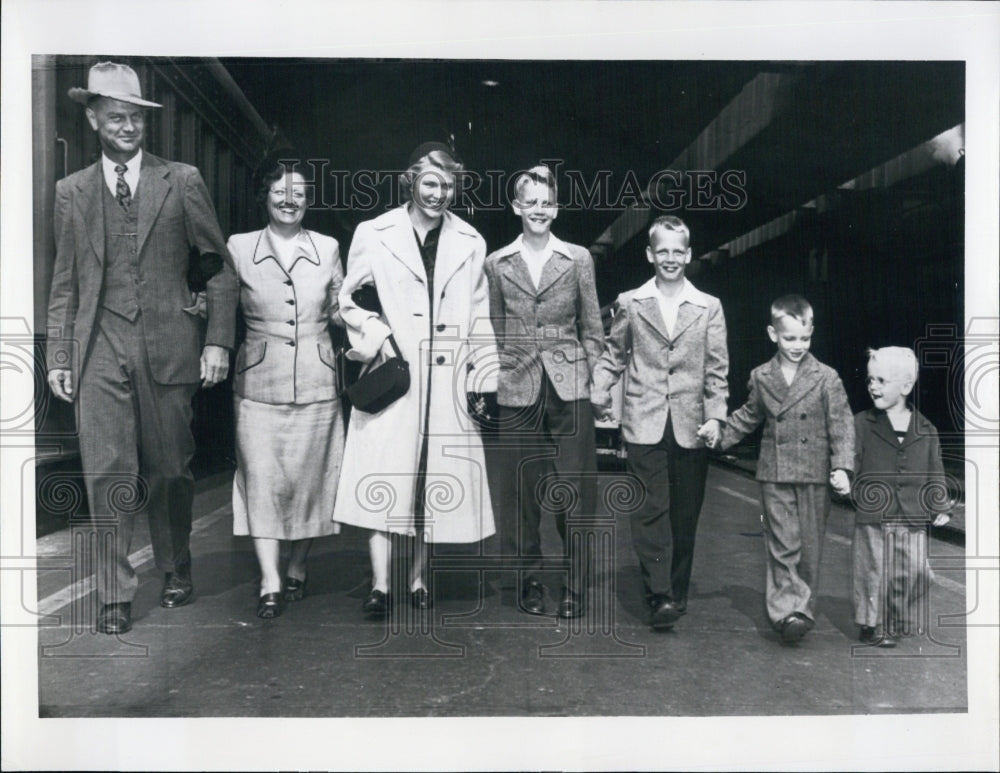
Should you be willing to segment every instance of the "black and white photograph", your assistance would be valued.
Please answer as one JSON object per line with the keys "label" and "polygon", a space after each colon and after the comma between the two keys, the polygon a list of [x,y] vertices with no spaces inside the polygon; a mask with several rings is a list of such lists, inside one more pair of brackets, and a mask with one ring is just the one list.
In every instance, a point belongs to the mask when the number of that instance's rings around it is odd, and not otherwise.
{"label": "black and white photograph", "polygon": [[999,769],[999,403],[1000,7],[997,3],[436,2],[349,4],[11,2],[3,6],[2,443],[3,769],[670,770]]}

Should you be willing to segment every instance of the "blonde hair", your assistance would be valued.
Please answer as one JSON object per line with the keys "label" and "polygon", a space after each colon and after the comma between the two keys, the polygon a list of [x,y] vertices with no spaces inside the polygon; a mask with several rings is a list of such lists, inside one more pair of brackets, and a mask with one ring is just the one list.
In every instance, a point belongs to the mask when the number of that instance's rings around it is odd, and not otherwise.
{"label": "blonde hair", "polygon": [[803,325],[811,325],[813,321],[813,310],[811,304],[803,296],[796,294],[788,294],[778,298],[772,303],[770,309],[771,323],[774,327],[783,317],[792,317]]}
{"label": "blonde hair", "polygon": [[918,377],[919,368],[917,359],[913,350],[905,347],[891,346],[878,349],[869,348],[867,352],[869,363],[875,362],[885,366],[895,373],[906,377],[915,383]]}
{"label": "blonde hair", "polygon": [[428,169],[437,169],[455,176],[464,170],[464,165],[444,150],[432,150],[414,162],[402,174],[400,180],[403,201],[411,201],[413,186],[418,176]]}
{"label": "blonde hair", "polygon": [[557,186],[555,177],[551,170],[546,165],[537,165],[520,174],[516,180],[515,185],[515,198],[522,201],[522,194],[525,188],[533,182],[545,185],[552,191],[553,203],[557,197]]}

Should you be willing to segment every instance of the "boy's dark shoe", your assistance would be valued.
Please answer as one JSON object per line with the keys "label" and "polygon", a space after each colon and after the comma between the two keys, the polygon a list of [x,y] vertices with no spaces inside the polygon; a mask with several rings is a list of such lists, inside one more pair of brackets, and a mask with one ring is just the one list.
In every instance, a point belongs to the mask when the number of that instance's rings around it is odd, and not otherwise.
{"label": "boy's dark shoe", "polygon": [[582,616],[585,611],[585,603],[584,594],[574,592],[564,587],[558,609],[558,616],[562,618],[576,618]]}
{"label": "boy's dark shoe", "polygon": [[884,648],[892,648],[896,646],[896,642],[894,638],[887,633],[878,631],[875,627],[869,626],[861,626],[860,630],[859,639],[862,643],[873,645]]}
{"label": "boy's dark shoe", "polygon": [[671,629],[678,619],[685,613],[686,609],[682,610],[677,603],[663,596],[655,596],[650,619],[650,625],[657,630],[667,630]]}
{"label": "boy's dark shoe", "polygon": [[536,615],[545,615],[544,591],[544,587],[536,578],[529,578],[522,585],[519,602],[519,606],[521,610],[529,614]]}
{"label": "boy's dark shoe", "polygon": [[800,613],[795,612],[783,619],[779,624],[779,630],[781,637],[783,643],[797,643],[810,631],[814,624],[806,617]]}

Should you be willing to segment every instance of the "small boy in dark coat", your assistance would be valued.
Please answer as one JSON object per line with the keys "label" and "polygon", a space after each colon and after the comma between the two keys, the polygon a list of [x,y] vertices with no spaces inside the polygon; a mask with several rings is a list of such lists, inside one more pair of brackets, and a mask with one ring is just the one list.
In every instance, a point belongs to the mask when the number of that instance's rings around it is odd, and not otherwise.
{"label": "small boy in dark coat", "polygon": [[856,514],[853,548],[853,568],[855,621],[860,627],[860,641],[884,647],[895,647],[894,638],[927,629],[927,616],[920,613],[928,596],[930,574],[927,556],[927,525],[941,526],[948,522],[950,503],[942,465],[939,439],[934,425],[906,403],[917,379],[918,365],[913,350],[901,347],[887,347],[869,351],[867,388],[875,406],[854,416],[856,439],[853,496]]}

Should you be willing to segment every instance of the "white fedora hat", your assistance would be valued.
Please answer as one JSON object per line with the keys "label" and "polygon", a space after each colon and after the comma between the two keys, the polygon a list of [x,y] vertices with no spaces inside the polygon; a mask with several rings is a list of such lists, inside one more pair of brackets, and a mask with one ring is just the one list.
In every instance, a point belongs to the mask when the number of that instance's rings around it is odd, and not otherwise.
{"label": "white fedora hat", "polygon": [[88,76],[87,89],[72,87],[68,93],[71,99],[85,105],[93,97],[105,97],[140,106],[159,108],[160,104],[142,99],[139,80],[135,71],[130,66],[109,62],[100,62],[91,67]]}

